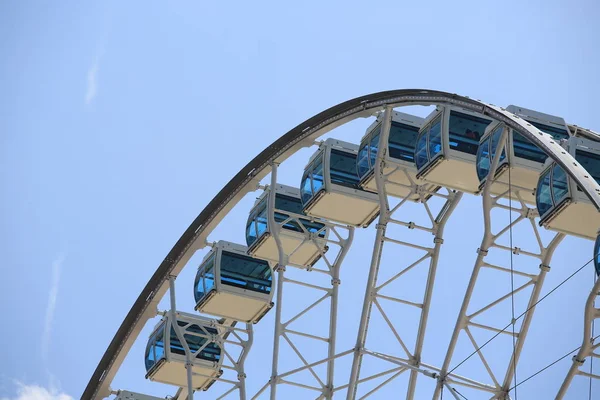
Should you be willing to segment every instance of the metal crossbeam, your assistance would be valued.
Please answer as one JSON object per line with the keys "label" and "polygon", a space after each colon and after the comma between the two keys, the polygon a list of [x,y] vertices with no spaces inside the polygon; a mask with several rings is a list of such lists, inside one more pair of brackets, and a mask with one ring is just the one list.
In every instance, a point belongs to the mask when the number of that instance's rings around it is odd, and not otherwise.
{"label": "metal crossbeam", "polygon": [[[335,348],[337,324],[337,315],[340,267],[352,243],[355,228],[326,221],[320,221],[330,233],[329,237],[316,239],[319,233],[309,233],[299,219],[307,217],[292,214],[284,221],[277,223],[274,218],[275,208],[275,190],[270,190],[267,213],[269,226],[273,227],[271,231],[276,243],[279,254],[279,261],[276,267],[277,277],[277,284],[272,372],[270,379],[252,398],[256,399],[270,386],[270,399],[275,400],[277,396],[277,385],[284,384],[320,392],[319,399],[331,399],[333,395],[333,382],[335,361],[340,355],[335,355]],[[284,299],[284,288],[291,285],[307,289],[318,295],[317,299],[291,317],[286,321],[282,321],[282,311]],[[306,324],[302,331],[289,328],[290,324],[302,319],[307,313],[329,299],[329,312],[325,317],[329,325],[328,336],[324,337],[307,331],[313,324]],[[324,269],[290,264],[289,259],[305,242],[312,242],[317,248],[320,254],[319,263],[324,264]],[[285,254],[280,237],[282,226],[292,220],[303,229],[306,238],[289,254]],[[294,341],[294,336],[327,343],[327,352],[320,361],[310,364]],[[291,279],[285,276],[286,266],[307,269],[308,271],[324,273],[331,277],[331,287],[314,284],[300,279]],[[280,345],[283,341],[301,363],[301,367],[285,372],[279,372]],[[314,379],[315,385],[309,385],[294,381],[294,375],[307,370]],[[271,175],[271,189],[277,186],[277,165],[273,163]],[[327,365],[326,377],[320,376],[313,367],[323,364]],[[332,260],[333,251],[332,246],[339,249]],[[346,231],[345,236],[339,231]]]}
{"label": "metal crossbeam", "polygon": [[[390,208],[385,184],[391,184],[383,174],[391,116],[391,108],[386,108],[383,120],[374,174],[380,205],[380,212],[363,306],[347,394],[347,399],[351,400],[356,398],[358,385],[370,377],[360,379],[362,360],[365,354],[381,358],[381,355],[367,351],[365,346],[373,304],[406,354],[406,361],[403,365],[406,369],[400,371],[366,394],[363,398],[370,395],[394,379],[406,370],[410,370],[409,384],[406,399],[413,399],[418,374],[426,372],[420,369],[423,344],[428,318],[439,253],[443,239],[443,230],[446,222],[461,198],[463,193],[448,192],[443,207],[435,217],[426,201],[430,194],[425,192],[422,187],[413,181],[408,195],[399,201],[394,207]],[[418,329],[414,333],[416,339],[414,348],[409,349],[380,304],[379,299],[384,299],[420,309],[420,317]],[[412,269],[425,266],[428,270],[422,302],[416,302],[401,298],[379,294],[382,288],[402,278],[404,274]],[[388,280],[378,285],[378,278],[384,243],[415,249],[425,253],[418,260],[403,268]],[[434,238],[432,247],[390,237],[387,233],[388,223],[432,233]],[[420,202],[432,226],[422,226],[409,221],[405,221],[398,215],[410,198],[418,194],[421,200]],[[399,362],[397,358],[383,357],[387,361]]]}
{"label": "metal crossbeam", "polygon": [[[509,186],[506,191],[495,197],[490,193],[500,156],[507,142],[506,130],[504,130],[494,157],[483,191],[484,233],[472,273],[438,379],[438,384],[433,395],[434,400],[440,397],[443,384],[466,359],[450,369],[458,339],[462,331],[466,334],[474,350],[469,357],[477,354],[494,385],[494,399],[507,399],[522,349],[525,342],[534,313],[549,266],[553,253],[565,235],[557,233],[547,246],[543,245],[535,220],[537,213],[535,209],[529,208],[522,198],[518,189]],[[473,291],[479,282],[484,279],[479,274],[483,267],[506,274],[528,278],[523,285],[486,304],[478,305],[475,312],[468,315],[467,311],[472,304]],[[474,322],[473,318],[483,314],[504,301],[514,298],[514,294],[531,288],[527,306],[520,329],[515,329],[516,320],[508,317],[509,323],[502,329]],[[512,355],[506,369],[493,371],[480,346],[474,339],[471,329],[482,329],[494,332],[492,339],[504,332],[514,337]],[[521,269],[504,267],[485,261],[489,251],[492,248],[509,256],[521,255],[539,260],[539,270],[537,274],[532,274]],[[517,247],[510,247],[497,242],[517,225],[528,225],[532,227],[539,251],[537,252],[523,250]],[[496,233],[492,233],[492,209],[502,210],[510,215],[506,224]],[[510,202],[508,206],[500,202],[507,197]],[[513,220],[511,213],[517,212],[518,216]],[[520,204],[516,207],[512,207],[515,201]],[[497,379],[503,375],[502,381]],[[512,326],[511,331],[506,330]]]}
{"label": "metal crossbeam", "polygon": [[582,368],[587,358],[599,358],[600,356],[593,351],[600,347],[600,342],[597,335],[593,336],[592,332],[594,323],[600,316],[600,309],[596,307],[596,301],[600,295],[600,279],[597,279],[586,302],[585,308],[583,336],[582,344],[577,354],[572,359],[572,364],[562,384],[556,397],[557,400],[562,400],[565,396],[575,376],[579,375],[593,379],[600,379],[600,376],[589,372],[583,371]]}

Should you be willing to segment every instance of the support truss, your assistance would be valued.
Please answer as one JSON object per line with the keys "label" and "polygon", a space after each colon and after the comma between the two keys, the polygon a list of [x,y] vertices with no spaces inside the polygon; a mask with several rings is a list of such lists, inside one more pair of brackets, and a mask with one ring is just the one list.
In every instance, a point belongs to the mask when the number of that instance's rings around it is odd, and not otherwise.
{"label": "support truss", "polygon": [[[521,189],[516,187],[507,187],[505,192],[493,197],[491,188],[500,156],[506,143],[506,130],[501,139],[490,169],[483,193],[484,233],[472,273],[438,379],[433,399],[438,399],[446,382],[451,382],[455,384],[490,393],[493,399],[508,399],[513,379],[541,291],[553,253],[564,237],[564,234],[556,234],[547,246],[543,244],[535,219],[538,215],[536,209],[528,207],[520,195]],[[459,337],[463,332],[472,347],[471,355],[479,359],[489,381],[484,383],[460,377],[453,372],[467,360],[462,360],[457,364],[451,365]],[[485,344],[499,335],[508,335],[512,340],[512,346],[506,350],[511,352],[510,361],[501,367],[492,365],[485,355],[484,342],[477,342],[475,333],[484,333],[489,332],[490,339]],[[476,321],[501,303],[508,302],[521,292],[529,294],[528,300],[514,316],[506,315],[507,324],[502,327]],[[511,288],[507,283],[507,293],[491,301],[484,302],[473,299],[474,289],[487,280],[487,287],[497,287],[498,277],[479,276],[484,269],[492,270],[503,274],[506,278],[503,282],[512,282],[513,277],[525,282]],[[537,250],[525,250],[505,244],[507,238],[515,227],[530,225],[537,243]],[[513,255],[522,255],[518,267],[511,267],[510,260]],[[492,222],[500,228],[492,231]],[[497,259],[489,260],[492,251]],[[515,323],[521,319],[520,327]],[[535,273],[535,264],[539,267]],[[494,221],[491,220],[494,211]]]}
{"label": "support truss", "polygon": [[600,343],[597,332],[594,336],[593,330],[593,326],[596,320],[600,318],[600,308],[596,308],[596,301],[600,295],[600,278],[595,283],[589,296],[586,302],[584,321],[584,329],[582,345],[577,354],[572,357],[572,364],[562,384],[556,399],[562,400],[565,396],[575,376],[579,375],[596,380],[600,380],[600,375],[595,374],[590,370],[585,372],[582,368],[587,358],[600,358],[600,353],[597,351],[600,347]]}
{"label": "support truss", "polygon": [[[252,399],[257,398],[270,386],[270,399],[276,399],[278,385],[285,384],[313,391],[316,399],[331,399],[333,395],[333,383],[335,360],[346,354],[336,355],[335,348],[340,268],[353,240],[355,228],[326,221],[318,221],[325,225],[319,232],[309,233],[299,219],[307,217],[284,212],[290,217],[279,223],[274,220],[275,204],[275,190],[270,190],[268,212],[269,226],[273,227],[272,234],[276,242],[279,253],[279,262],[275,269],[277,273],[274,340],[272,367],[272,377],[257,393]],[[316,300],[284,321],[282,315],[285,288],[301,288],[315,294]],[[292,220],[305,231],[305,240],[291,253],[285,255],[279,234],[281,227]],[[288,258],[307,241],[311,241],[319,250],[321,258],[315,266],[299,266],[288,264]],[[318,343],[326,343],[327,351],[318,362],[309,362],[296,342],[300,338]],[[301,366],[285,372],[279,371],[280,359],[280,347],[283,342],[295,355]],[[286,266],[306,269],[314,275],[328,276],[330,286],[322,283],[313,283],[305,273],[295,280],[286,276]],[[329,300],[329,312],[319,312],[319,321],[307,318],[307,313]],[[299,374],[307,371],[311,374],[314,382],[310,385],[297,379]],[[323,336],[310,332],[311,328],[328,325],[328,336]],[[272,165],[271,188],[276,187],[277,165]],[[326,374],[320,373],[315,367],[326,364]],[[301,330],[290,326],[299,320],[303,321]],[[329,233],[324,239],[318,235],[325,230]]]}
{"label": "support truss", "polygon": [[[375,176],[380,203],[380,212],[361,317],[354,354],[349,384],[336,389],[348,388],[347,398],[352,400],[356,397],[359,384],[387,375],[391,375],[386,380],[360,398],[366,398],[404,373],[410,374],[406,398],[413,400],[418,374],[422,373],[432,378],[435,374],[421,368],[422,364],[421,357],[428,318],[440,249],[443,242],[443,229],[452,212],[462,197],[462,193],[449,191],[447,195],[427,191],[428,186],[418,185],[411,177],[407,170],[403,170],[412,185],[406,186],[411,192],[391,207],[386,190],[386,185],[399,185],[390,181],[383,175],[391,115],[391,108],[385,111],[375,167]],[[400,357],[374,352],[366,349],[367,335],[374,305],[403,351]],[[388,301],[419,310],[420,314],[418,327],[412,335],[416,338],[414,347],[410,348],[398,331],[392,320],[382,305],[382,300]],[[409,271],[419,268],[427,268],[427,275],[422,301],[416,302],[402,297],[402,293],[395,295],[383,295],[382,290],[391,284],[402,280]],[[382,258],[383,248],[386,244],[390,246],[399,246],[403,249],[415,249],[422,254],[417,260],[404,266],[400,265],[394,266],[394,275],[383,282],[378,281]],[[418,244],[393,238],[387,230],[389,224],[406,227],[412,232],[418,231],[431,233],[434,237],[433,246],[429,243]],[[392,369],[360,378],[362,362],[365,356],[373,357],[384,360],[396,365]],[[425,212],[428,223],[421,225],[409,220],[403,220],[400,214],[406,204],[412,204],[409,199],[419,198],[418,203],[422,206],[421,210]],[[427,201],[430,197],[442,197],[444,202],[436,217]],[[406,216],[413,218],[415,210],[411,210]],[[398,166],[394,172],[402,168]]]}

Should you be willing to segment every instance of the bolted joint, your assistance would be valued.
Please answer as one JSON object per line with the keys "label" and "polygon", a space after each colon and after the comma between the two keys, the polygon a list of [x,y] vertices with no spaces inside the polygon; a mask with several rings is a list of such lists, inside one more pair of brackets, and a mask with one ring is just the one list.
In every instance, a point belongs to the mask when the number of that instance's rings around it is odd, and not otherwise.
{"label": "bolted joint", "polygon": [[477,250],[477,254],[484,256],[487,256],[488,254],[488,250],[483,250],[485,249],[478,248]]}
{"label": "bolted joint", "polygon": [[410,229],[414,229],[415,227],[415,223],[411,221],[411,222],[408,223],[407,228]]}
{"label": "bolted joint", "polygon": [[527,208],[525,215],[527,219],[533,219],[537,217],[538,215],[537,210],[533,208]]}
{"label": "bolted joint", "polygon": [[444,243],[444,239],[440,237],[434,237],[433,243],[436,244],[442,244]]}
{"label": "bolted joint", "polygon": [[577,358],[577,355],[574,355],[572,358],[573,362],[579,364],[580,366],[584,364],[585,360],[586,359],[582,359],[584,360]]}
{"label": "bolted joint", "polygon": [[278,264],[274,267],[274,271],[277,272],[284,272],[286,271],[286,267],[287,266]]}
{"label": "bolted joint", "polygon": [[376,225],[376,229],[380,230],[378,229],[381,229],[382,230],[386,228],[386,224],[378,223]]}
{"label": "bolted joint", "polygon": [[240,380],[240,381],[245,379],[247,376],[246,374],[242,372],[241,374],[240,372],[237,376],[238,380]]}
{"label": "bolted joint", "polygon": [[549,272],[551,268],[550,266],[542,263],[542,264],[539,265],[539,267],[542,271],[547,272]]}
{"label": "bolted joint", "polygon": [[331,281],[331,285],[333,286],[337,286],[341,284],[341,280],[338,278],[332,278]]}
{"label": "bolted joint", "polygon": [[519,255],[521,250],[520,248],[515,246],[513,250],[512,251],[513,254],[515,255]]}

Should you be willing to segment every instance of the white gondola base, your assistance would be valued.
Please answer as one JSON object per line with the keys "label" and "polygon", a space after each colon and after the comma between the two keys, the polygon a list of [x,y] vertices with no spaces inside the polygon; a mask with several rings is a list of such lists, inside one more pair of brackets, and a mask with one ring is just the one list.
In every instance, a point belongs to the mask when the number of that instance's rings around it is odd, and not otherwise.
{"label": "white gondola base", "polygon": [[433,161],[431,165],[418,175],[428,182],[436,185],[446,187],[460,191],[470,193],[477,193],[479,190],[479,181],[474,167],[475,161],[467,161],[456,158],[446,159],[439,157],[437,161]]}
{"label": "white gondola base", "polygon": [[225,291],[217,292],[214,288],[196,305],[195,310],[201,313],[227,318],[249,323],[257,323],[273,306],[272,302],[266,303],[263,299],[255,297],[252,292],[242,289],[230,287]]}
{"label": "white gondola base", "polygon": [[[175,361],[171,362],[161,359],[153,368],[146,377],[151,380],[157,382],[182,387],[187,387],[187,371],[185,363]],[[207,390],[223,372],[215,369],[212,363],[206,362],[206,367],[198,365],[193,365],[192,370],[192,385],[195,390]]]}
{"label": "white gondola base", "polygon": [[[439,189],[439,185],[431,184],[424,181],[416,177],[416,168],[404,167],[397,167],[388,161],[386,162],[391,165],[384,167],[383,174],[386,180],[385,187],[387,194],[395,197],[402,198],[408,197],[413,201],[419,201],[421,198],[418,193],[411,193],[413,185],[424,185],[425,189],[425,200],[432,196],[430,194],[435,192]],[[376,181],[373,172],[365,177],[361,183],[361,187],[367,191],[377,193]]]}
{"label": "white gondola base", "polygon": [[567,234],[594,240],[598,233],[598,228],[600,225],[600,214],[596,208],[591,203],[583,202],[578,203],[567,201],[562,207],[558,207],[550,216],[546,218],[542,225],[548,229]]}
{"label": "white gondola base", "polygon": [[315,195],[305,209],[307,214],[316,217],[327,219],[352,226],[365,227],[369,225],[379,214],[379,202],[372,198],[367,198],[364,193],[357,190],[340,187],[331,189],[327,192],[322,190]]}
{"label": "white gondola base", "polygon": [[[305,234],[284,229],[281,229],[279,234],[284,252],[288,257],[288,264],[299,266],[312,266],[321,256],[321,247],[325,252],[327,249],[326,242],[317,238],[315,239],[319,244],[320,248],[313,242],[307,239]],[[255,243],[248,249],[248,254],[254,257],[271,261],[275,263],[279,263],[279,253],[275,239],[271,234],[265,234]]]}
{"label": "white gondola base", "polygon": [[[510,169],[510,179],[508,170],[505,163],[505,167],[497,174],[495,179],[490,188],[492,195],[499,196],[501,195],[508,198],[509,182],[513,189],[513,200],[518,200],[515,196],[514,192],[518,191],[519,197],[524,202],[531,205],[535,205],[536,201],[535,194],[535,189],[539,176],[539,172],[531,169],[517,166]],[[479,188],[483,191],[483,183]]]}

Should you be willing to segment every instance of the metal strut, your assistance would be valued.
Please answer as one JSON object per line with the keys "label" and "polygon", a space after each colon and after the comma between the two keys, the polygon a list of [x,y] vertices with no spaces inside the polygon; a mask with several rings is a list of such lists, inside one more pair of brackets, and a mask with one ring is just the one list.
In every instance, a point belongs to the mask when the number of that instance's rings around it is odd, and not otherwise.
{"label": "metal strut", "polygon": [[[219,344],[222,354],[228,362],[222,365],[223,368],[235,371],[237,374],[238,382],[218,377],[214,378],[215,381],[227,383],[233,386],[217,398],[222,399],[238,389],[240,400],[246,400],[245,377],[244,364],[253,342],[253,331],[252,324],[246,324],[246,329],[235,328],[236,321],[226,319],[218,323],[214,322],[210,325],[215,328],[218,334],[214,337],[212,341],[206,340],[203,345],[194,352],[191,351],[187,342],[184,336],[197,336],[196,332],[188,331],[184,334],[177,321],[177,316],[175,294],[175,277],[171,276],[169,279],[170,287],[170,309],[165,313],[168,313],[172,321],[171,325],[178,339],[184,348],[186,358],[187,388],[180,388],[172,398],[174,400],[192,400],[194,391],[191,378],[195,375],[204,375],[193,372],[193,359],[197,354],[201,352],[213,341]],[[240,348],[240,352],[236,359],[235,355],[228,351],[226,347],[236,346]],[[240,333],[246,336],[245,341]],[[205,329],[205,334],[210,334]]]}
{"label": "metal strut", "polygon": [[[428,193],[413,181],[409,188],[411,192],[390,210],[385,184],[395,184],[388,181],[383,174],[390,126],[392,109],[388,106],[384,112],[383,120],[374,172],[380,204],[380,214],[378,222],[361,316],[347,394],[347,399],[352,400],[356,397],[359,384],[382,375],[376,374],[360,379],[361,366],[364,355],[381,358],[404,367],[383,383],[361,398],[366,397],[404,372],[410,370],[409,384],[406,399],[413,399],[419,372],[433,379],[436,375],[426,370],[421,369],[421,356],[428,318],[440,249],[443,242],[443,232],[445,224],[462,197],[462,192],[451,192],[446,196],[436,193]],[[424,263],[429,258],[428,273],[422,303],[418,304],[400,298],[379,294],[381,289],[399,278],[413,268]],[[384,299],[411,306],[416,306],[421,310],[415,345],[412,350],[407,347],[380,304],[379,299]],[[404,351],[405,357],[382,356],[366,349],[367,334],[373,305],[377,308]],[[420,259],[404,268],[400,268],[392,278],[378,285],[378,277],[383,249],[385,242],[424,251],[425,253]],[[434,247],[419,245],[394,239],[385,235],[389,223],[429,232],[434,236]],[[419,198],[431,222],[431,227],[417,225],[413,222],[406,222],[391,217],[416,194]],[[435,218],[425,200],[431,196],[445,197],[445,203]]]}
{"label": "metal strut", "polygon": [[[441,394],[443,382],[452,381],[456,384],[494,394],[493,399],[508,399],[515,371],[534,313],[549,266],[553,253],[564,237],[564,234],[556,234],[546,248],[542,242],[535,219],[537,212],[527,206],[515,188],[509,186],[506,191],[497,196],[491,196],[491,188],[501,155],[507,143],[507,128],[502,133],[498,147],[492,161],[482,195],[483,201],[484,233],[472,273],[446,354],[432,399],[437,400]],[[482,351],[481,344],[477,343],[472,333],[472,329],[481,329],[493,332],[495,335],[485,345],[500,334],[514,335],[506,329],[517,323],[515,318],[503,329],[476,322],[473,320],[517,293],[532,286],[526,310],[522,315],[523,319],[520,330],[514,332],[516,339],[510,360],[500,381],[498,371],[493,371]],[[512,275],[527,278],[526,283],[491,302],[477,306],[476,311],[468,313],[474,289],[477,284],[482,267]],[[539,252],[530,252],[500,244],[497,240],[519,223],[531,225],[539,248]],[[539,259],[539,272],[535,274],[516,268],[512,269],[486,261],[490,249],[528,256]],[[459,379],[453,372],[469,358],[476,354],[493,383],[487,384]],[[465,332],[474,349],[472,354],[450,370],[450,366],[461,331]],[[491,209],[499,209],[509,212],[518,212],[519,216],[497,232],[492,233]],[[509,207],[499,202],[505,197],[511,202]],[[512,207],[515,197],[520,204],[520,208]]]}
{"label": "metal strut", "polygon": [[600,309],[595,306],[596,301],[600,293],[600,279],[597,279],[586,302],[585,309],[584,328],[582,345],[577,354],[573,356],[572,361],[573,362],[563,382],[556,397],[557,400],[563,399],[572,382],[573,378],[577,375],[584,376],[593,379],[600,379],[600,376],[592,373],[592,371],[587,372],[580,369],[584,364],[588,357],[600,358],[600,354],[594,351],[600,347],[600,342],[596,342],[597,336],[593,337],[592,330],[593,325],[597,319],[600,318]]}
{"label": "metal strut", "polygon": [[[276,267],[277,279],[275,314],[274,340],[271,379],[251,399],[256,399],[270,386],[270,400],[275,400],[277,395],[277,386],[281,383],[315,391],[319,399],[329,399],[333,398],[334,380],[334,368],[336,359],[344,355],[335,355],[338,297],[340,281],[340,268],[346,255],[351,247],[354,235],[354,227],[347,226],[327,221],[318,221],[325,226],[319,231],[314,233],[309,233],[299,219],[303,216],[287,212],[291,217],[277,224],[274,217],[275,209],[275,189],[277,182],[277,164],[273,163],[271,173],[271,182],[268,203],[268,223],[277,246],[279,257],[279,261]],[[311,290],[319,294],[318,299],[286,321],[282,321],[284,282],[288,285],[297,285]],[[301,318],[312,309],[316,307],[330,298],[329,314],[326,321],[329,325],[328,337],[322,337],[306,332],[307,328],[315,326],[314,322],[305,324],[305,328],[301,331],[289,328],[289,325]],[[324,264],[325,268],[309,267],[288,264],[289,257],[307,241],[312,242],[318,249],[320,253],[320,263]],[[321,360],[314,363],[309,363],[293,341],[296,336],[327,343],[327,353]],[[304,241],[290,254],[285,253],[280,236],[280,227],[292,220],[304,231],[305,237]],[[290,279],[285,276],[287,266],[306,269],[311,272],[330,276],[331,287],[302,280]],[[278,371],[280,350],[282,338],[301,362],[302,366],[293,370],[282,373]],[[307,370],[313,377],[315,381],[315,386],[308,385],[294,381],[294,375]],[[314,367],[321,364],[327,364],[327,377],[322,377],[315,371]],[[331,244],[339,249],[332,262],[330,255],[332,253]],[[329,237],[322,238],[318,235],[326,230],[330,233]],[[339,231],[346,231],[345,235]]]}

